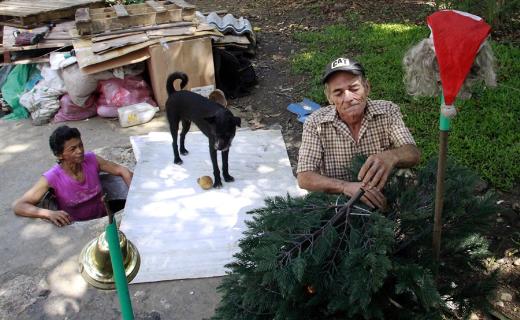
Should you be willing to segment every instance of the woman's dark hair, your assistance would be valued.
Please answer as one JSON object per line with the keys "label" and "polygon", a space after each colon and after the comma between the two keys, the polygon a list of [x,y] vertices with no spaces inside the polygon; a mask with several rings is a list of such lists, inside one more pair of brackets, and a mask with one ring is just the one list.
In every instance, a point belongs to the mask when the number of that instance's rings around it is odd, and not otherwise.
{"label": "woman's dark hair", "polygon": [[51,135],[49,139],[49,144],[52,151],[55,156],[57,156],[63,153],[64,149],[65,142],[70,139],[75,138],[81,139],[81,134],[77,128],[71,128],[65,125],[64,125],[55,129]]}

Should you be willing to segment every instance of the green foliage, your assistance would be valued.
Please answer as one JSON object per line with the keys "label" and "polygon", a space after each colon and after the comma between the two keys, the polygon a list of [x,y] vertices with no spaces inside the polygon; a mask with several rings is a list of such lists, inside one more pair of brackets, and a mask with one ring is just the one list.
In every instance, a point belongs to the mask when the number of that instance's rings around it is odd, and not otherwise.
{"label": "green foliage", "polygon": [[[356,57],[365,66],[371,85],[371,98],[390,100],[400,105],[405,122],[410,129],[425,159],[429,158],[438,151],[438,132],[439,102],[437,98],[413,98],[406,93],[403,81],[402,59],[407,49],[429,35],[429,28],[408,24],[388,24],[360,23],[355,16],[350,16],[355,20],[347,25],[332,25],[319,32],[302,32],[295,35],[296,39],[304,45],[304,50],[293,57],[292,66],[295,72],[309,74],[311,78],[307,92],[307,96],[323,105],[326,101],[320,80],[324,66],[332,59],[341,55]],[[491,42],[498,64],[497,76],[499,84],[497,88],[475,87],[472,99],[464,101],[459,101],[455,104],[460,107],[460,113],[453,122],[449,140],[449,154],[465,165],[475,170],[484,178],[499,188],[510,189],[520,179],[520,168],[517,164],[517,159],[520,152],[520,71],[520,47]]]}
{"label": "green foliage", "polygon": [[517,25],[520,21],[517,20],[520,18],[520,0],[508,0],[506,1],[496,0],[435,0],[436,7],[440,9],[455,9],[471,13],[482,17],[494,27],[500,27],[501,25],[510,23],[516,19],[516,23]]}
{"label": "green foliage", "polygon": [[465,316],[476,307],[483,308],[487,306],[486,295],[495,287],[495,277],[486,273],[483,260],[489,256],[487,240],[480,233],[489,226],[496,209],[492,195],[475,196],[473,192],[477,176],[467,169],[448,161],[441,253],[438,282],[434,282],[432,260],[432,236],[434,187],[431,182],[436,174],[436,160],[431,160],[413,180],[398,176],[392,177],[385,190],[390,207],[387,213],[371,212],[361,205],[356,205],[352,214],[346,214],[334,224],[329,222],[344,208],[345,199],[336,195],[313,193],[301,198],[281,197],[266,200],[265,207],[251,211],[252,220],[247,223],[248,229],[239,243],[241,251],[235,255],[235,260],[227,266],[230,270],[219,288],[223,298],[213,319],[440,319],[447,316]]}

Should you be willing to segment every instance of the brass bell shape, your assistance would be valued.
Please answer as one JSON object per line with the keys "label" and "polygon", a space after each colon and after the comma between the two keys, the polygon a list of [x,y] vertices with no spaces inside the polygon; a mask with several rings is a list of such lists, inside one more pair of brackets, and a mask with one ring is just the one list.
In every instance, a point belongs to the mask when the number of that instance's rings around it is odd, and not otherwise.
{"label": "brass bell shape", "polygon": [[[83,277],[88,283],[97,288],[107,290],[115,288],[115,284],[110,256],[108,243],[105,236],[105,231],[100,236],[90,241],[82,250],[79,259],[80,272]],[[126,278],[129,283],[136,275],[140,266],[140,256],[135,245],[128,240],[122,231],[118,231],[119,241],[122,254]]]}

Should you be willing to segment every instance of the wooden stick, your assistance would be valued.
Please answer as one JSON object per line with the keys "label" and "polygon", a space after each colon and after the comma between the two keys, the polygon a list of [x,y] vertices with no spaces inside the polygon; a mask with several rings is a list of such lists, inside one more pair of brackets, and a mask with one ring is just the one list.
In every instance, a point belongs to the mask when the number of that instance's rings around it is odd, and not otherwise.
{"label": "wooden stick", "polygon": [[141,27],[127,28],[129,29],[110,31],[93,35],[92,36],[98,37],[102,36],[120,34],[132,32],[137,31],[141,31],[154,30],[168,28],[177,27],[181,27],[192,26],[195,24],[192,22],[178,22],[174,23],[169,23],[156,25],[152,26]]}
{"label": "wooden stick", "polygon": [[437,175],[435,199],[435,210],[433,232],[433,237],[434,265],[435,274],[437,277],[440,258],[440,246],[441,242],[442,220],[442,213],[444,198],[444,185],[446,166],[448,135],[449,131],[440,131],[439,137],[440,141],[439,150],[439,155]]}

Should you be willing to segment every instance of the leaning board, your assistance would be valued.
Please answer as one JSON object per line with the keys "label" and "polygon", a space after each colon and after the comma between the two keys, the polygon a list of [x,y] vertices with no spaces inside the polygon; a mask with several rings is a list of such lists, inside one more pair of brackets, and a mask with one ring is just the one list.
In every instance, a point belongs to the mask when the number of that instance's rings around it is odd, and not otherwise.
{"label": "leaning board", "polygon": [[167,280],[221,276],[225,274],[224,264],[232,261],[232,255],[238,251],[238,241],[246,227],[244,221],[250,218],[246,211],[263,206],[265,197],[293,195],[302,195],[306,192],[298,188],[292,172],[284,142],[280,130],[238,130],[229,155],[230,174],[235,177],[235,182],[225,184],[222,189],[201,190],[196,181],[202,175],[212,176],[212,168],[209,156],[207,139],[201,132],[189,132],[186,138],[186,147],[189,151],[189,155],[182,157],[184,164],[174,165],[170,133],[152,133],[146,136],[133,136],[131,140],[137,161],[125,208],[125,215],[121,223],[121,229],[137,247],[141,255],[141,269],[132,283],[149,282]]}

